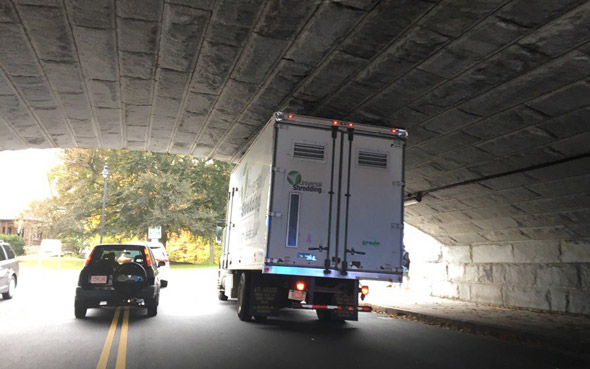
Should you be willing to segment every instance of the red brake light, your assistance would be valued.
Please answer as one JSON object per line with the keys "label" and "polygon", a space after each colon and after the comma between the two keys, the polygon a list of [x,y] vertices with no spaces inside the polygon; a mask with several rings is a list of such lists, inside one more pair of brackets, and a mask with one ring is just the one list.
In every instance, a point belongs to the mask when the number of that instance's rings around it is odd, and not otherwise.
{"label": "red brake light", "polygon": [[293,117],[293,114],[289,114],[287,115],[288,119],[293,119],[294,115]]}
{"label": "red brake light", "polygon": [[303,291],[305,288],[305,283],[300,281],[296,283],[296,289],[299,291]]}
{"label": "red brake light", "polygon": [[151,260],[148,252],[147,249],[144,248],[145,259],[148,266],[151,266]]}
{"label": "red brake light", "polygon": [[349,128],[350,127],[353,127],[353,123],[348,123]]}
{"label": "red brake light", "polygon": [[367,286],[363,286],[362,285],[361,290],[362,295],[366,295],[365,296],[369,294],[369,287]]}
{"label": "red brake light", "polygon": [[394,135],[395,133],[396,135],[397,131],[396,129],[392,129],[391,131]]}
{"label": "red brake light", "polygon": [[334,125],[338,125],[339,124],[338,121],[335,120],[331,123]]}
{"label": "red brake light", "polygon": [[85,266],[88,265],[91,260],[93,254],[95,249],[93,248],[90,253],[88,257],[85,262]]}

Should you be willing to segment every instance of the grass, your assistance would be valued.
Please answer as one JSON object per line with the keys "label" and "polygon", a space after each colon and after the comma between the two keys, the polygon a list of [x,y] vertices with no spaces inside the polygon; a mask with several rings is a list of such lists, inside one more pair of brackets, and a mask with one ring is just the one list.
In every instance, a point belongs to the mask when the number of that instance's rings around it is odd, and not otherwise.
{"label": "grass", "polygon": [[[69,257],[61,257],[60,264],[60,269],[67,270],[78,270],[82,268],[86,259],[81,258],[68,256]],[[18,259],[20,260],[19,266],[23,268],[37,268],[39,264],[38,258],[34,257],[23,257]],[[43,258],[41,261],[41,268],[46,269],[53,269],[57,270],[58,257],[51,257],[49,258]]]}

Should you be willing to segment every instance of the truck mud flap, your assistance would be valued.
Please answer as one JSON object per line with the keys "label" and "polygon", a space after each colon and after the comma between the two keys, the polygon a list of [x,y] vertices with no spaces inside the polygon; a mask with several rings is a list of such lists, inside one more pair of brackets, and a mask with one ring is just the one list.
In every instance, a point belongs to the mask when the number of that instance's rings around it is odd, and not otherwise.
{"label": "truck mud flap", "polygon": [[251,316],[258,317],[274,316],[278,315],[279,310],[281,306],[281,294],[280,281],[275,278],[270,278],[257,273],[253,273],[252,276],[250,292],[251,292],[250,301]]}

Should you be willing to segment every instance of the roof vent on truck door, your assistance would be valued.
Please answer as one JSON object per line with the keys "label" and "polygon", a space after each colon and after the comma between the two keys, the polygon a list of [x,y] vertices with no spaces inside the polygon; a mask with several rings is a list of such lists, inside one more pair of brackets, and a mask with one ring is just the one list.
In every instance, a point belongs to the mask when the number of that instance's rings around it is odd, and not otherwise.
{"label": "roof vent on truck door", "polygon": [[324,145],[319,145],[303,143],[295,142],[294,145],[293,156],[296,158],[301,158],[315,160],[324,160]]}

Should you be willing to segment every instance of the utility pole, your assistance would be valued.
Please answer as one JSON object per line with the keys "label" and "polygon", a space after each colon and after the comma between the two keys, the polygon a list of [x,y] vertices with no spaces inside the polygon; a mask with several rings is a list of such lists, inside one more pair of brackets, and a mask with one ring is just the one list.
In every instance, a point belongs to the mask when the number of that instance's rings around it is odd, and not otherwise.
{"label": "utility pole", "polygon": [[108,180],[108,163],[106,163],[103,169],[102,174],[102,175],[104,179],[104,187],[102,205],[101,223],[100,234],[100,242],[98,243],[102,243],[103,238],[104,224],[105,209]]}

